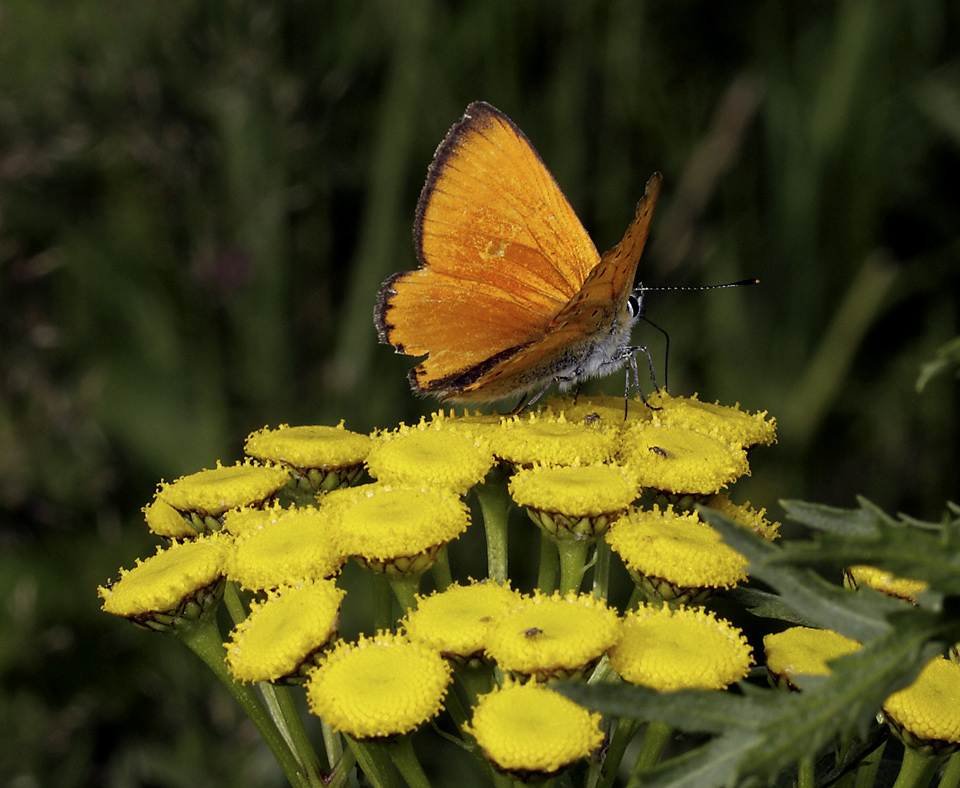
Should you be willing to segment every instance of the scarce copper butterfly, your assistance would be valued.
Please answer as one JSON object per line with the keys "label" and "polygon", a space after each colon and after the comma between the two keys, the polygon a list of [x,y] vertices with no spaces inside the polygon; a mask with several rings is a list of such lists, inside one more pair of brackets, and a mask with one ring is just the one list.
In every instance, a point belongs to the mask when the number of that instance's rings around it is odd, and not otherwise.
{"label": "scarce copper butterfly", "polygon": [[555,382],[563,389],[630,365],[639,391],[634,353],[646,349],[629,345],[630,333],[642,309],[642,289],[631,290],[663,178],[658,172],[651,177],[623,239],[602,258],[549,171],[523,133],[505,114],[483,102],[474,102],[437,149],[417,206],[414,236],[420,268],[390,276],[382,286],[374,316],[380,341],[409,356],[426,356],[408,375],[415,393],[465,401],[491,401],[532,393],[534,402]]}

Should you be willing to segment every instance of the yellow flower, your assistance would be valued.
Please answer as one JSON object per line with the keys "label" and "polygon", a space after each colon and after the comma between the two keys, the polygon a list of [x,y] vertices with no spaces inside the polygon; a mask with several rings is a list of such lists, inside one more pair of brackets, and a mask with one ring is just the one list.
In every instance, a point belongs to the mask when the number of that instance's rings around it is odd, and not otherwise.
{"label": "yellow flower", "polygon": [[615,610],[607,607],[603,601],[588,594],[544,595],[537,591],[493,624],[487,640],[487,653],[502,669],[540,681],[579,675],[592,668],[620,637],[621,622]]}
{"label": "yellow flower", "polygon": [[780,522],[772,523],[766,519],[766,509],[761,509],[757,511],[751,508],[749,502],[742,505],[734,504],[727,495],[720,493],[705,501],[706,506],[717,511],[766,540],[771,541],[777,538],[779,534]]}
{"label": "yellow flower", "polygon": [[774,419],[766,420],[767,413],[753,414],[742,411],[737,407],[722,406],[699,401],[695,396],[691,398],[673,397],[662,391],[652,393],[648,401],[653,406],[652,419],[654,424],[670,427],[675,426],[703,433],[725,443],[746,448],[758,445],[768,445],[776,441],[776,424]]}
{"label": "yellow flower", "polygon": [[439,712],[446,694],[451,675],[450,666],[436,651],[394,635],[379,634],[373,638],[361,638],[357,644],[340,642],[308,676],[307,697],[310,709],[336,730],[358,739],[386,738],[410,732]]}
{"label": "yellow flower", "polygon": [[551,776],[590,754],[599,747],[603,740],[600,715],[591,713],[571,700],[541,685],[509,683],[481,697],[470,722],[464,729],[474,736],[488,759],[498,768],[522,779]]}
{"label": "yellow flower", "polygon": [[423,425],[419,428],[402,428],[396,432],[384,434],[372,449],[367,459],[367,465],[371,475],[382,482],[428,484],[444,487],[462,494],[481,481],[494,464],[493,453],[471,436],[453,431],[427,428]]}
{"label": "yellow flower", "polygon": [[698,519],[695,514],[677,514],[670,508],[662,512],[656,506],[651,510],[640,510],[629,513],[615,522],[606,535],[607,542],[619,555],[635,580],[649,595],[689,602],[701,600],[715,588],[730,588],[745,579],[746,558],[722,542],[719,533]]}
{"label": "yellow flower", "polygon": [[295,587],[287,587],[268,592],[267,599],[252,604],[249,616],[233,630],[230,642],[226,643],[228,668],[235,679],[244,682],[276,681],[285,678],[300,677],[319,650],[335,636],[338,625],[338,610],[345,591],[338,589],[332,580],[322,580]]}
{"label": "yellow flower", "polygon": [[917,604],[917,596],[929,587],[927,582],[896,577],[891,573],[880,570],[874,567],[863,565],[855,565],[845,570],[845,583],[855,589],[861,585],[865,585],[890,596],[896,597]]}
{"label": "yellow flower", "polygon": [[418,607],[405,618],[405,629],[411,639],[429,645],[448,658],[458,658],[462,662],[481,656],[485,650],[487,637],[491,626],[508,610],[521,603],[522,596],[508,586],[490,582],[475,582],[465,586],[453,585],[438,593],[425,597],[418,597]]}
{"label": "yellow flower", "polygon": [[620,453],[623,462],[634,470],[642,486],[668,493],[679,494],[711,495],[750,471],[744,450],[718,440],[703,433],[677,426],[661,426],[639,422],[622,433]]}
{"label": "yellow flower", "polygon": [[338,491],[327,496],[325,508],[336,517],[338,532],[345,554],[350,555],[372,570],[399,576],[418,575],[433,564],[441,548],[461,534],[469,524],[469,511],[457,494],[429,488],[397,487],[377,483]]}
{"label": "yellow flower", "polygon": [[157,498],[184,514],[192,518],[195,530],[202,532],[219,529],[221,516],[230,509],[246,505],[259,505],[276,494],[287,483],[288,472],[280,467],[259,465],[249,461],[231,466],[223,466],[218,463],[215,469],[204,470],[181,478],[169,484],[161,484],[157,493]]}
{"label": "yellow flower", "polygon": [[218,601],[228,542],[219,533],[171,546],[144,560],[138,559],[135,568],[121,571],[120,578],[108,587],[100,587],[98,591],[105,612],[124,617],[149,628],[164,630],[181,618],[195,620],[209,605]]}
{"label": "yellow flower", "polygon": [[625,616],[623,637],[610,653],[611,666],[627,681],[663,691],[691,688],[702,689],[722,689],[747,675],[753,662],[750,648],[741,632],[726,621],[715,617],[713,613],[697,608],[679,608],[672,611],[665,603],[661,608],[645,605]]}
{"label": "yellow flower", "polygon": [[496,455],[517,466],[531,465],[536,463],[548,465],[568,465],[578,462],[586,464],[607,462],[612,458],[617,448],[617,431],[597,424],[571,423],[563,416],[552,418],[537,414],[531,414],[524,419],[516,418],[504,422],[502,428],[491,436],[491,445]]}
{"label": "yellow flower", "polygon": [[553,536],[570,535],[580,539],[589,539],[602,534],[607,528],[611,520],[623,513],[638,496],[639,487],[634,477],[624,468],[614,465],[597,465],[581,466],[577,464],[572,466],[534,466],[528,469],[520,469],[510,478],[509,491],[515,502],[527,508],[528,514],[535,523]]}
{"label": "yellow flower", "polygon": [[545,403],[545,409],[554,414],[558,415],[562,413],[567,421],[573,423],[579,422],[604,425],[619,430],[637,421],[650,421],[654,412],[640,398],[633,398],[625,401],[623,396],[607,396],[601,395],[590,397],[575,397],[571,396],[552,398]]}
{"label": "yellow flower", "polygon": [[309,493],[320,491],[325,492],[352,483],[362,471],[363,464],[372,443],[368,436],[346,430],[341,422],[337,427],[323,426],[301,426],[291,427],[283,425],[276,429],[265,428],[248,436],[245,446],[245,453],[262,460],[281,463],[292,470],[298,487]]}
{"label": "yellow flower", "polygon": [[795,675],[826,675],[831,673],[827,663],[832,660],[857,651],[861,646],[857,641],[832,631],[799,626],[795,626],[778,633],[766,635],[763,639],[767,668],[772,680],[779,684],[785,684],[792,688],[796,688]]}
{"label": "yellow flower", "polygon": [[931,754],[941,755],[955,750],[960,741],[960,666],[942,657],[937,657],[925,666],[912,685],[889,696],[883,705],[883,712],[895,732],[908,746],[929,750]]}
{"label": "yellow flower", "polygon": [[142,508],[148,528],[155,534],[170,540],[175,540],[191,539],[197,536],[197,532],[193,526],[193,520],[187,518],[173,507],[161,500],[155,499],[152,503]]}
{"label": "yellow flower", "polygon": [[338,573],[347,556],[341,549],[337,534],[325,512],[312,507],[273,511],[270,515],[271,522],[238,538],[227,566],[227,576],[250,590],[262,590],[284,586],[294,586],[306,581],[330,577]]}

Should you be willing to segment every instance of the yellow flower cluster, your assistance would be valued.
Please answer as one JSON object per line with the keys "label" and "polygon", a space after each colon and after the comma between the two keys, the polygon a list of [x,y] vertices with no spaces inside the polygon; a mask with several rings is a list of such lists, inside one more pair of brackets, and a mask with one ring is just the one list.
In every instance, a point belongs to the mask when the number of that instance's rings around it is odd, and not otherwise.
{"label": "yellow flower cluster", "polygon": [[[149,528],[169,545],[99,590],[106,611],[164,631],[210,614],[222,595],[234,625],[224,638],[224,664],[236,682],[304,683],[309,707],[333,728],[357,740],[388,739],[411,731],[443,709],[453,668],[464,683],[473,718],[462,726],[496,767],[517,774],[551,774],[588,755],[603,741],[598,718],[545,686],[555,679],[588,674],[667,690],[683,687],[723,688],[747,675],[751,650],[733,626],[690,604],[744,580],[744,561],[700,518],[696,506],[709,506],[768,539],[777,533],[763,511],[732,503],[723,490],[748,471],[747,450],[774,441],[774,423],[761,415],[662,394],[624,416],[624,400],[599,398],[554,402],[536,413],[510,418],[440,414],[415,425],[363,436],[338,427],[283,427],[257,431],[246,440],[247,460],[164,482],[144,512]],[[378,618],[376,634],[337,641],[340,608],[353,598],[342,588],[341,568],[351,557],[395,590],[405,615],[392,632],[390,612]],[[507,584],[505,499],[496,503],[497,489],[525,511],[543,532],[539,587],[523,595]],[[501,580],[452,584],[447,548],[467,532],[473,518],[466,496],[472,489],[485,519],[488,575]],[[624,617],[603,599],[614,554],[636,582],[634,610]],[[420,576],[432,567],[436,592],[415,596]],[[594,563],[594,593],[580,593],[580,584]]]}

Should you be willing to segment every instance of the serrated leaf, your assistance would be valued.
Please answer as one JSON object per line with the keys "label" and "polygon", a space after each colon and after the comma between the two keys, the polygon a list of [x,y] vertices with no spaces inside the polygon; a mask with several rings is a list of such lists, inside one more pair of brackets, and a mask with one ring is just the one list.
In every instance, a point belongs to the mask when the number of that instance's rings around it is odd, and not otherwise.
{"label": "serrated leaf", "polygon": [[914,611],[897,621],[897,627],[866,645],[863,649],[832,663],[833,674],[808,683],[808,690],[799,693],[754,689],[741,695],[726,692],[688,691],[661,694],[645,688],[561,685],[558,689],[584,705],[607,714],[661,721],[686,731],[720,733],[715,739],[680,758],[667,762],[642,777],[645,788],[707,788],[733,784],[751,778],[769,781],[804,757],[814,756],[838,736],[865,732],[884,699],[892,692],[912,681],[922,666],[940,651],[941,643],[929,639],[943,627],[939,615],[922,611]]}
{"label": "serrated leaf", "polygon": [[760,580],[777,591],[783,603],[793,610],[796,616],[821,628],[831,629],[861,642],[870,640],[888,630],[887,616],[902,609],[902,602],[877,595],[855,594],[826,581],[810,569],[785,565],[780,558],[786,548],[762,540],[716,511],[704,508],[700,510],[701,517],[720,532],[725,542],[749,560],[748,575]]}
{"label": "serrated leaf", "polygon": [[878,510],[861,507],[860,509],[846,509],[793,500],[787,500],[780,502],[789,518],[819,531],[849,535],[868,535],[874,533]]}

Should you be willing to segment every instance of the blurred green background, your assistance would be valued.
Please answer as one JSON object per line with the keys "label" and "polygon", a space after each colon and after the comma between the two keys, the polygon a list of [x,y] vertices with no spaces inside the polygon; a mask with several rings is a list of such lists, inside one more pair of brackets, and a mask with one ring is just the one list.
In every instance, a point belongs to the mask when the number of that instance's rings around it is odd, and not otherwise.
{"label": "blurred green background", "polygon": [[[512,117],[536,146],[602,251],[618,241],[648,176],[659,168],[666,183],[639,277],[649,285],[699,285],[757,276],[761,286],[712,292],[649,294],[647,315],[671,334],[670,390],[772,413],[779,421],[780,443],[753,456],[753,477],[737,486],[738,498],[777,511],[777,498],[794,497],[847,506],[861,493],[887,509],[936,519],[947,498],[958,499],[960,446],[956,383],[946,375],[916,394],[919,367],[960,330],[960,6],[951,0],[746,0],[736,3],[482,0],[349,2],[190,0],[143,2],[3,0],[0,16],[0,784],[12,786],[276,786],[280,775],[235,706],[176,642],[138,631],[99,612],[95,586],[154,549],[139,514],[160,480],[240,457],[244,435],[268,423],[338,423],[363,431],[415,418],[436,405],[411,396],[404,376],[413,362],[377,344],[371,316],[379,284],[390,273],[415,267],[410,230],[416,201],[434,149],[471,100],[486,99]],[[636,336],[662,358],[661,336],[642,325]],[[608,393],[622,391],[618,376],[603,382]]]}

